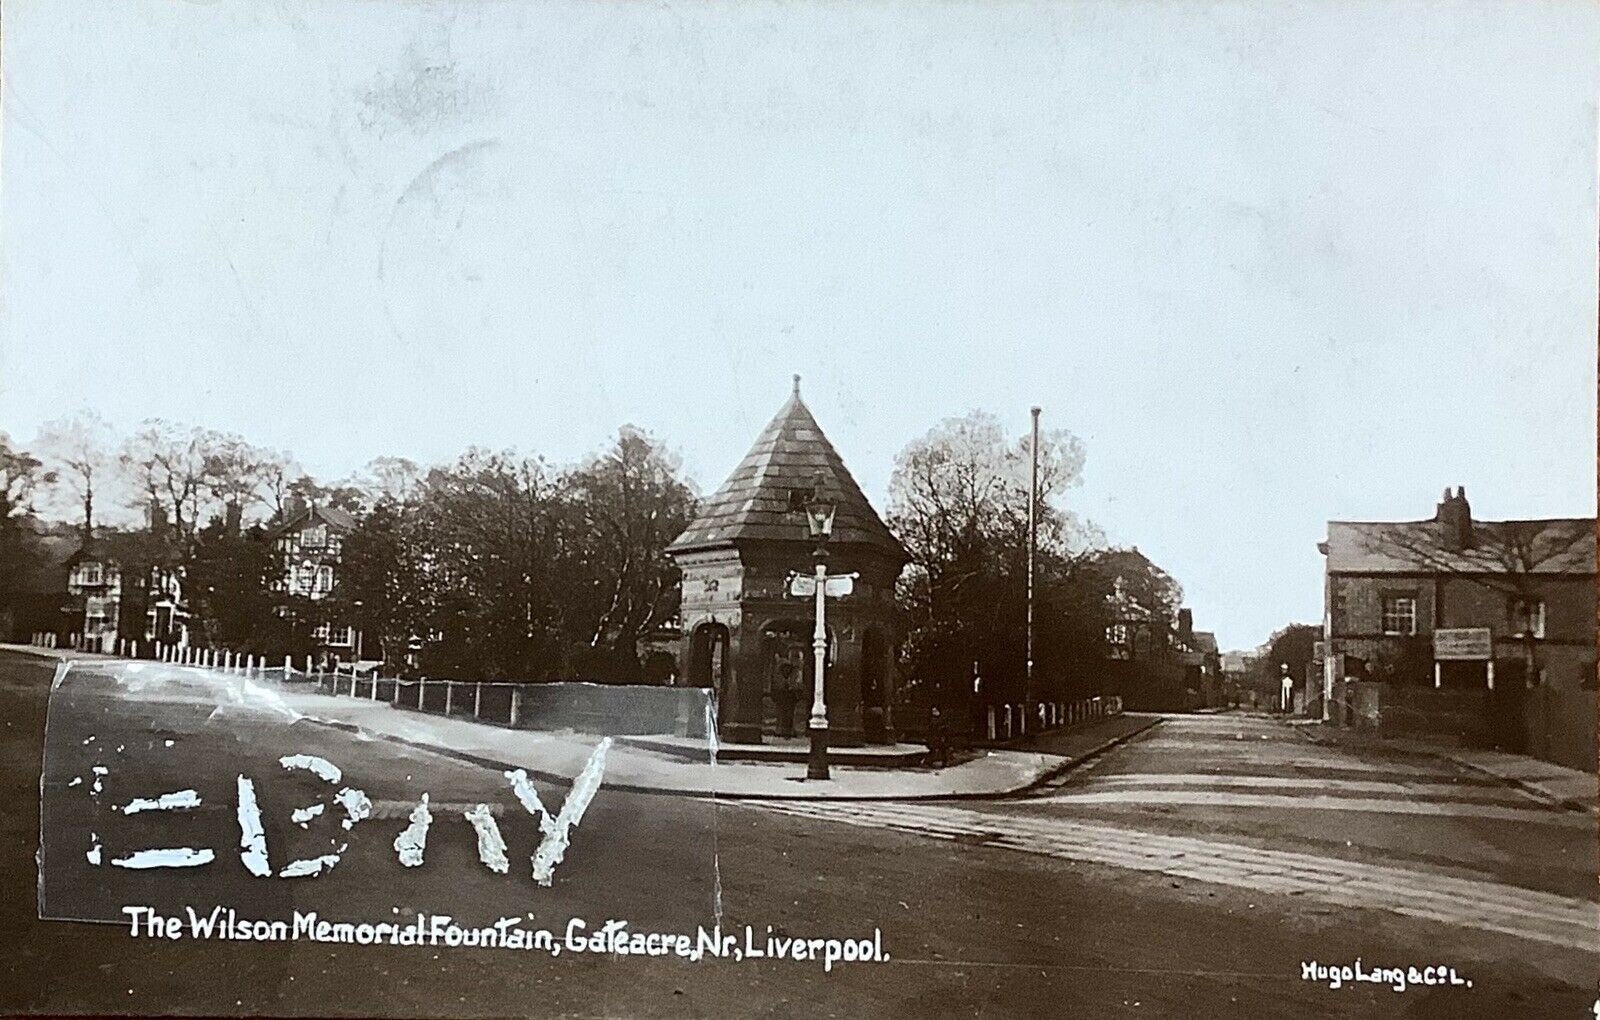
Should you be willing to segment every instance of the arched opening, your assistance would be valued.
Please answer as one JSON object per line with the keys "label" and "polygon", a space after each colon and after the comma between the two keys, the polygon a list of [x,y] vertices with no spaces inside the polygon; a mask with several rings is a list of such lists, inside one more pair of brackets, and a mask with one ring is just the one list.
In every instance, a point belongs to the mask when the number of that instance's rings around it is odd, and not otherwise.
{"label": "arched opening", "polygon": [[863,734],[867,742],[878,743],[887,742],[890,650],[880,628],[872,626],[865,631],[862,638],[860,691]]}
{"label": "arched opening", "polygon": [[[805,736],[809,723],[810,708],[814,694],[815,657],[814,652],[814,620],[787,617],[769,622],[760,630],[763,721],[763,731],[781,736]],[[829,671],[827,697],[835,697],[836,678],[834,672],[838,653],[836,632],[829,626],[826,664]],[[829,716],[833,717],[834,707],[830,705]]]}
{"label": "arched opening", "polygon": [[720,623],[706,623],[698,627],[693,633],[689,683],[693,686],[709,688],[715,692],[719,705],[726,705],[731,694],[727,682],[731,664],[729,656],[730,636],[728,628]]}
{"label": "arched opening", "polygon": [[787,737],[804,733],[810,696],[813,667],[811,645],[811,622],[797,619],[771,621],[761,631],[762,718],[764,731]]}

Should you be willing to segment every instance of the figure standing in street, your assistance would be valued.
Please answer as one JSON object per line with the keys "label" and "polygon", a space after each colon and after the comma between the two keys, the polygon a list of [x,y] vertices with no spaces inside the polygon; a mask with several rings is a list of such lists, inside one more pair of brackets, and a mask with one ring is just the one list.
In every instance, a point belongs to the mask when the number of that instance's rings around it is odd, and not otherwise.
{"label": "figure standing in street", "polygon": [[931,708],[927,733],[929,751],[927,762],[930,767],[946,767],[949,762],[949,740],[945,721],[939,707],[936,705]]}
{"label": "figure standing in street", "polygon": [[795,735],[794,724],[794,711],[799,692],[794,663],[784,661],[779,664],[776,678],[773,685],[772,694],[777,713],[778,735],[782,737],[791,737]]}

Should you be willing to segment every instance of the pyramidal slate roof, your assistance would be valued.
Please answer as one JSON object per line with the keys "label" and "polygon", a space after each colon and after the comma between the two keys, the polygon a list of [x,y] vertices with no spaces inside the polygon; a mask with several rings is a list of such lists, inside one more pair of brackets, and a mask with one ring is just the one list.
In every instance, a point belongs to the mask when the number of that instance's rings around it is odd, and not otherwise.
{"label": "pyramidal slate roof", "polygon": [[808,499],[819,469],[828,493],[837,504],[830,545],[863,545],[872,547],[904,563],[908,558],[906,551],[877,514],[800,397],[798,375],[792,395],[757,437],[753,446],[722,486],[701,504],[697,516],[667,550],[674,553],[759,540],[813,544],[803,510],[795,508],[794,499]]}

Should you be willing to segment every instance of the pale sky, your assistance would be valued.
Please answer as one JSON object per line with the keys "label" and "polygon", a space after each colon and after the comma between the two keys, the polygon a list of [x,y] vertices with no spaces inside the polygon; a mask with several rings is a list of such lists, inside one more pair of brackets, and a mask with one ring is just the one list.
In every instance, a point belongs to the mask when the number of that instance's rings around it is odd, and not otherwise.
{"label": "pale sky", "polygon": [[1585,2],[1052,3],[228,2],[10,0],[3,9],[4,132],[0,176],[0,430],[28,442],[41,422],[90,406],[127,432],[151,415],[240,432],[334,478],[381,454],[445,461],[472,443],[576,459],[630,421],[668,441],[703,491],[718,486],[803,372],[805,400],[881,511],[896,452],[945,417],[988,408],[1023,433],[1031,404],[1087,442],[1085,481],[1065,503],[1168,568],[1224,647],[1254,646],[1282,623],[1319,620],[1326,519],[1426,517],[1445,484],[1464,484],[1480,517],[1594,514],[1596,95],[1600,8]]}

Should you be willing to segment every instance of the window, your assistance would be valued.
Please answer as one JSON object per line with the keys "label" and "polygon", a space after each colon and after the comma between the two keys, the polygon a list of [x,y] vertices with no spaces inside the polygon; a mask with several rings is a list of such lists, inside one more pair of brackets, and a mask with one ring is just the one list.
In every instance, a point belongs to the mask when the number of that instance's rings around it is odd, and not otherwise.
{"label": "window", "polygon": [[102,584],[102,564],[98,562],[85,562],[80,564],[77,569],[77,584],[89,586]]}
{"label": "window", "polygon": [[1386,596],[1383,601],[1382,622],[1384,634],[1395,634],[1412,635],[1416,634],[1416,599],[1411,596]]}
{"label": "window", "polygon": [[814,489],[810,487],[792,488],[788,490],[789,506],[789,512],[805,512],[807,504],[811,502],[814,496]]}
{"label": "window", "polygon": [[335,647],[350,647],[353,643],[353,630],[348,626],[336,626],[326,622],[317,625],[312,632],[313,639],[322,644]]}
{"label": "window", "polygon": [[332,565],[324,565],[317,566],[313,588],[313,595],[332,593],[334,581]]}
{"label": "window", "polygon": [[1543,600],[1519,600],[1511,601],[1509,615],[1510,629],[1515,636],[1522,637],[1545,638],[1546,606]]}
{"label": "window", "polygon": [[326,544],[327,534],[326,526],[318,525],[300,531],[300,543],[304,548],[313,549],[321,548]]}

